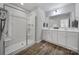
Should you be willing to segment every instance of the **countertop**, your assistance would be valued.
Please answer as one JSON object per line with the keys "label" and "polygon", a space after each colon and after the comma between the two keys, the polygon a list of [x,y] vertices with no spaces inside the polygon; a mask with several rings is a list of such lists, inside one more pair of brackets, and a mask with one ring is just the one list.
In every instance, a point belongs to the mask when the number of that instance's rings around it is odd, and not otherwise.
{"label": "countertop", "polygon": [[79,29],[75,28],[61,28],[57,29],[51,28],[42,28],[42,30],[52,30],[63,31],[75,32],[79,32]]}

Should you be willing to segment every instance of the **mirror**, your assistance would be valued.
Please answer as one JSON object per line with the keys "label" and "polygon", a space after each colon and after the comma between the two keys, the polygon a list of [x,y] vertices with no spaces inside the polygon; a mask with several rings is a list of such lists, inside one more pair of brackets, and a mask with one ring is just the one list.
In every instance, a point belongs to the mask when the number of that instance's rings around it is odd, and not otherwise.
{"label": "mirror", "polygon": [[66,14],[62,14],[54,16],[49,16],[49,27],[54,28],[56,27],[61,28],[66,28],[70,27],[70,13],[64,13]]}

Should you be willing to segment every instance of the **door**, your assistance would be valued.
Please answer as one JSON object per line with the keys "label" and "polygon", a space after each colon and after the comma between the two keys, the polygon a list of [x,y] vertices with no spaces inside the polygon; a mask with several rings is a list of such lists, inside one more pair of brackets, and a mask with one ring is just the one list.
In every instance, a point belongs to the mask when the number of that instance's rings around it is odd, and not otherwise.
{"label": "door", "polygon": [[27,36],[28,38],[27,37],[28,45],[31,45],[35,43],[35,13],[33,12],[31,13],[30,13],[27,24]]}

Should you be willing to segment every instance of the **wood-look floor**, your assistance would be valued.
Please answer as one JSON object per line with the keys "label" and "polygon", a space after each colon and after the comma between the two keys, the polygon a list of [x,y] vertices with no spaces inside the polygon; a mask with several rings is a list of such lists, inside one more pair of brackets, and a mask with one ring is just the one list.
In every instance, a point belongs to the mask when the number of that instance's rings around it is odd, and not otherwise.
{"label": "wood-look floor", "polygon": [[16,54],[17,55],[79,55],[77,53],[62,47],[55,45],[45,41],[41,41],[40,43],[36,43],[32,46],[26,49],[25,49],[22,51]]}

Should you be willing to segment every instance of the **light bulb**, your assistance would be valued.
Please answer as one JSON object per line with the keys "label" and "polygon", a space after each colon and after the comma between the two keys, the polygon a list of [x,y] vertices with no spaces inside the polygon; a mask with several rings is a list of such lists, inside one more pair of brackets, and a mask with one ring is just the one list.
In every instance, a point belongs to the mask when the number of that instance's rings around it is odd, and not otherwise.
{"label": "light bulb", "polygon": [[23,5],[23,3],[20,4]]}

